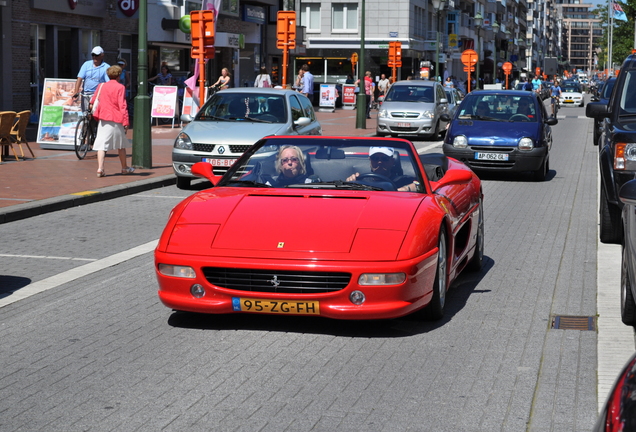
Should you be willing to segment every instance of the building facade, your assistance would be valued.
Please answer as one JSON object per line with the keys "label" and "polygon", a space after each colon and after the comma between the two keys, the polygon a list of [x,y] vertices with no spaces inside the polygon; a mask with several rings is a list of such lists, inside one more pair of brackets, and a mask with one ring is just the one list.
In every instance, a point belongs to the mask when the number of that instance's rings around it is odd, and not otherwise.
{"label": "building facade", "polygon": [[[591,15],[591,5],[571,4],[555,4],[546,0],[396,0],[387,3],[376,0],[295,0],[216,0],[217,6],[207,0],[147,0],[148,77],[156,75],[165,64],[180,82],[191,72],[190,35],[178,29],[178,20],[190,11],[218,7],[220,12],[216,23],[215,56],[206,67],[208,82],[214,82],[225,66],[232,74],[232,86],[251,86],[261,66],[266,66],[275,83],[280,83],[283,55],[276,47],[276,19],[278,10],[295,10],[297,14],[297,46],[290,54],[287,73],[289,85],[301,64],[308,64],[319,82],[344,82],[348,75],[357,76],[359,66],[375,75],[393,73],[388,64],[388,42],[400,41],[402,45],[402,65],[397,71],[398,79],[427,76],[442,79],[451,74],[463,82],[467,76],[460,55],[465,49],[473,49],[479,53],[479,73],[484,84],[504,80],[501,64],[509,61],[513,66],[513,77],[542,67],[545,56],[557,57],[564,63],[588,71],[592,66],[595,46],[602,33],[600,23]],[[105,62],[113,64],[120,58],[125,59],[132,74],[133,96],[137,87],[139,13],[138,2],[130,0],[10,0],[0,4],[0,21],[3,37],[0,43],[1,66],[4,78],[0,87],[0,98],[4,110],[31,110],[38,113],[44,78],[75,78],[82,63],[90,58],[90,51],[94,45],[101,45],[106,53]],[[365,63],[362,67],[351,60],[360,52],[361,31],[364,26]],[[364,25],[361,19],[363,7]]]}

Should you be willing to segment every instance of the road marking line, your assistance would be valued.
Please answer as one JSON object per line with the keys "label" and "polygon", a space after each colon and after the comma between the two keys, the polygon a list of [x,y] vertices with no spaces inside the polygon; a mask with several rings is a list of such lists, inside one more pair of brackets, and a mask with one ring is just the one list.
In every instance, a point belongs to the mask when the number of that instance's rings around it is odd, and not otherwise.
{"label": "road marking line", "polygon": [[99,194],[102,192],[96,191],[81,191],[83,192],[70,193],[70,195],[81,196],[90,196]]}
{"label": "road marking line", "polygon": [[425,147],[418,149],[418,154],[422,154],[427,151],[438,147],[441,147],[443,143],[442,141],[441,141],[434,144],[431,144]]}
{"label": "road marking line", "polygon": [[23,255],[20,254],[0,254],[0,257],[14,258],[47,259],[65,260],[78,261],[96,261],[97,259],[82,258],[70,257],[46,256]]}
{"label": "road marking line", "polygon": [[86,264],[28,285],[11,293],[7,293],[5,298],[0,298],[0,308],[37,294],[59,286],[77,279],[107,268],[137,257],[154,250],[158,244],[158,240],[154,240],[147,243],[93,262]]}

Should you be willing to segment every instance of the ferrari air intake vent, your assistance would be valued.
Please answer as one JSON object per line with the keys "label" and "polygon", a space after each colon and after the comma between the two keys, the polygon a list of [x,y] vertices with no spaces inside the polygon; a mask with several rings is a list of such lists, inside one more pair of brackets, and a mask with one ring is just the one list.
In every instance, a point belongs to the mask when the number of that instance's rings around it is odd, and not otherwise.
{"label": "ferrari air intake vent", "polygon": [[279,271],[273,270],[222,268],[204,267],[203,272],[208,282],[219,287],[240,291],[253,292],[284,293],[312,294],[338,291],[344,289],[349,283],[351,277],[350,273],[290,271],[284,270]]}

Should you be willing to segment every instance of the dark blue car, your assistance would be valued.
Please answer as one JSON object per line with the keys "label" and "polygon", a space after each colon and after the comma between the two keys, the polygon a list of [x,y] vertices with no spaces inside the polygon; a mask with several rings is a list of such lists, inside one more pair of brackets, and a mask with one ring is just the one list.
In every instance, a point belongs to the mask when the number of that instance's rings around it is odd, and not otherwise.
{"label": "dark blue car", "polygon": [[452,119],[443,144],[444,154],[462,161],[475,171],[521,172],[528,171],[532,172],[535,180],[544,181],[549,170],[549,153],[552,143],[551,126],[558,123],[557,119],[549,117],[541,100],[533,92],[510,90],[478,90],[470,93],[464,98]]}

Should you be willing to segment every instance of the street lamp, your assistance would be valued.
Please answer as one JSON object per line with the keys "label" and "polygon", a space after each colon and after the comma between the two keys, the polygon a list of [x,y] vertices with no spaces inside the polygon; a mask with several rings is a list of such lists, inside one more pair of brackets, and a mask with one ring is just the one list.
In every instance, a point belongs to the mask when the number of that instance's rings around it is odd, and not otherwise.
{"label": "street lamp", "polygon": [[476,88],[479,88],[480,64],[481,57],[480,40],[480,33],[479,33],[483,23],[483,18],[480,12],[477,12],[473,20],[475,27],[477,31],[477,50],[478,56],[477,54],[476,73]]}
{"label": "street lamp", "polygon": [[497,73],[497,36],[500,28],[499,24],[495,21],[492,25],[493,33],[494,46],[493,47],[493,83],[495,82]]}
{"label": "street lamp", "polygon": [[435,42],[436,47],[435,68],[435,74],[434,76],[436,82],[439,71],[439,43],[440,39],[439,34],[439,18],[441,10],[444,8],[445,0],[432,0],[433,7],[435,10],[437,20],[436,35],[436,44]]}

